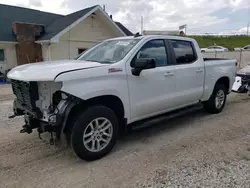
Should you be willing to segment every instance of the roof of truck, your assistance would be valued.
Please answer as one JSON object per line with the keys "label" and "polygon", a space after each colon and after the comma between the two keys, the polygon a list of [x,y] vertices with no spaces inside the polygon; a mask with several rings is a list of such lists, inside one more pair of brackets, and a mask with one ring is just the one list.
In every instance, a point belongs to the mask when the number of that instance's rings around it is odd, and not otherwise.
{"label": "roof of truck", "polygon": [[130,36],[120,37],[109,39],[108,40],[126,39],[152,39],[159,38],[168,39],[183,40],[192,41],[196,41],[192,38],[186,37],[177,36],[165,35],[144,35],[136,37],[134,36]]}

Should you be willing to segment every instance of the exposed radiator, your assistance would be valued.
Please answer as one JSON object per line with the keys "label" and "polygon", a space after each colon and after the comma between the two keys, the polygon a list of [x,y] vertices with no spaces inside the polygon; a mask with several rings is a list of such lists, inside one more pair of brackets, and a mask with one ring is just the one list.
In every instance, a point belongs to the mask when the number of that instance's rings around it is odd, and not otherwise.
{"label": "exposed radiator", "polygon": [[13,92],[16,96],[18,102],[26,111],[35,112],[36,112],[36,106],[35,102],[39,99],[37,82],[27,82],[15,80],[11,80]]}

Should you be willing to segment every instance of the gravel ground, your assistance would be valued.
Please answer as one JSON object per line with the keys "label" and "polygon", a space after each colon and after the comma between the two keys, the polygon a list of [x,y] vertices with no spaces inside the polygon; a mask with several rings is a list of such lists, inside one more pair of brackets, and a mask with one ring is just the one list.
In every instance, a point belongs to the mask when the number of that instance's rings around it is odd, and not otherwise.
{"label": "gravel ground", "polygon": [[8,86],[2,87],[1,85],[0,93],[0,187],[13,188],[41,188],[72,187],[76,188],[89,187],[117,187],[122,188],[127,187],[131,188],[136,187],[141,187],[145,188],[152,187],[188,187],[192,188],[215,187],[250,188],[250,117],[249,98],[245,95],[240,95],[230,94],[226,107],[222,113],[215,115],[206,114],[203,110],[196,110],[191,113],[187,113],[181,116],[173,118],[168,118],[151,123],[151,126],[139,130],[135,130],[129,135],[119,140],[112,153],[100,160],[92,162],[85,162],[78,159],[70,149],[60,149],[49,145],[47,140],[39,140],[35,133],[29,135],[18,133],[22,124],[22,118],[16,118],[8,121],[7,116],[11,114],[13,97],[10,93]]}

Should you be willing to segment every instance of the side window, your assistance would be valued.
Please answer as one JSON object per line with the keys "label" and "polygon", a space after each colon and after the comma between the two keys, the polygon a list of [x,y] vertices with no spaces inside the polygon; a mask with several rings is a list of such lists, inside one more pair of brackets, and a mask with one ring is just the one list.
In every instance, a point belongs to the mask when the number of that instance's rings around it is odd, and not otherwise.
{"label": "side window", "polygon": [[4,61],[5,59],[4,54],[4,50],[2,49],[0,49],[0,61]]}
{"label": "side window", "polygon": [[160,40],[156,39],[158,40],[152,40],[143,45],[143,46],[140,51],[139,51],[137,55],[137,59],[140,58],[150,58],[155,59],[157,68],[158,67],[160,66],[164,66],[167,65],[167,55],[164,40]]}
{"label": "side window", "polygon": [[191,63],[197,60],[197,57],[193,47],[192,42],[188,41],[178,40],[170,40],[171,43],[175,54],[176,59],[176,63],[178,64],[182,64]]}
{"label": "side window", "polygon": [[215,47],[212,46],[208,47],[208,49],[215,49],[213,48]]}

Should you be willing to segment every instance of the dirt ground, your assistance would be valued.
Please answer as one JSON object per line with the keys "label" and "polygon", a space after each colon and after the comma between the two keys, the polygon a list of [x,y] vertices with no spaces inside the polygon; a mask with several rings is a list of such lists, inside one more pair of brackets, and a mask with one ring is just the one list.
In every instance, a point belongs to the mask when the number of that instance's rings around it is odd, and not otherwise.
{"label": "dirt ground", "polygon": [[40,140],[35,132],[29,135],[19,133],[23,121],[21,117],[10,120],[6,117],[12,113],[12,96],[8,86],[0,87],[0,188],[54,188],[61,187],[59,188],[115,187],[119,188],[148,187],[188,187],[192,188],[199,187],[215,187],[250,188],[250,114],[250,98],[245,95],[230,94],[225,108],[222,113],[215,115],[210,115],[201,110],[196,110],[174,118],[167,118],[151,123],[151,126],[134,131],[126,137],[120,139],[113,151],[107,156],[100,160],[92,162],[87,162],[79,160],[70,149],[59,149],[54,146],[50,146],[47,140]]}

